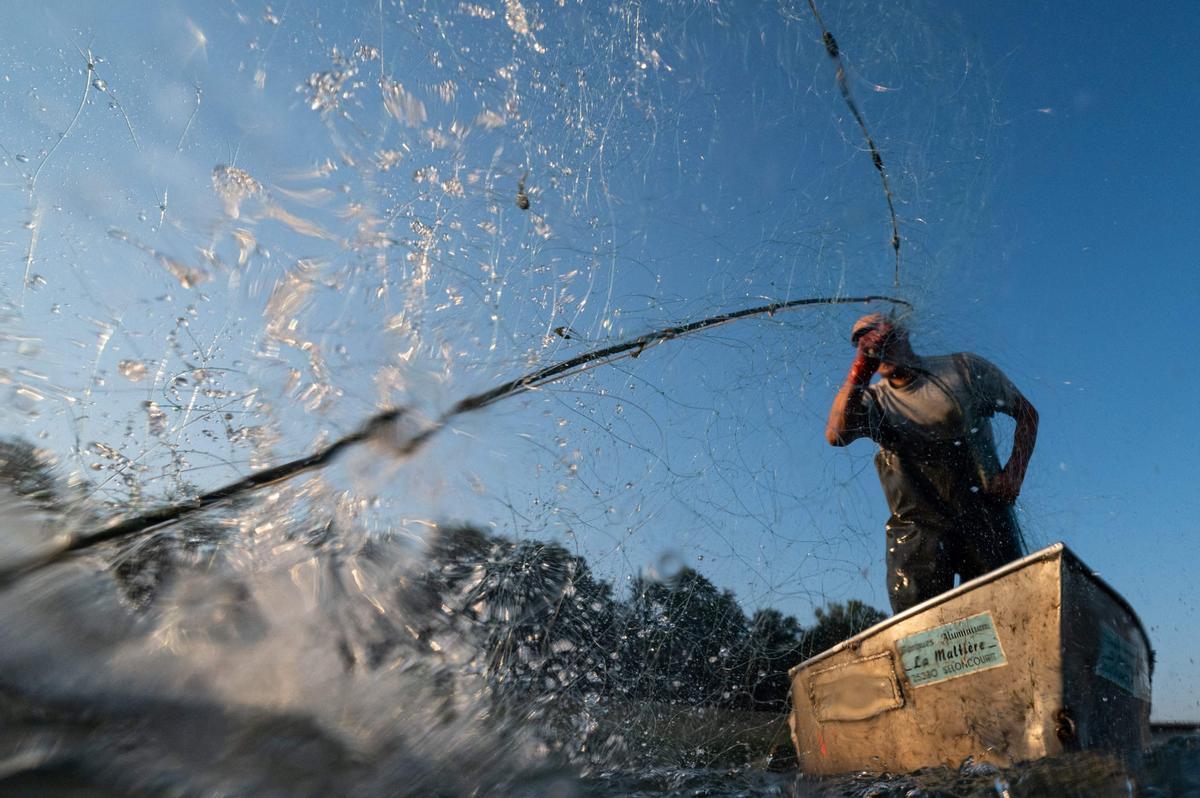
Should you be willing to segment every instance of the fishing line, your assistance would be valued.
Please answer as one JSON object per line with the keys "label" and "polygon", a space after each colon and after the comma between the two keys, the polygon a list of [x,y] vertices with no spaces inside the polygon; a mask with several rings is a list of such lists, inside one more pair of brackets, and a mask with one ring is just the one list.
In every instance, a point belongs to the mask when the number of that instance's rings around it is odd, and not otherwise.
{"label": "fishing line", "polygon": [[[166,506],[123,520],[115,521],[98,529],[59,537],[50,550],[23,563],[0,569],[0,587],[6,586],[18,577],[59,561],[70,554],[92,548],[99,544],[153,531],[217,504],[326,466],[354,445],[372,440],[389,429],[406,414],[405,408],[390,408],[373,415],[356,431],[309,455],[259,472],[186,501]],[[751,317],[761,316],[806,306],[853,304],[884,302],[911,309],[909,301],[884,295],[867,295],[855,297],[823,297],[798,299],[747,308],[657,330],[619,343],[593,350],[542,368],[460,400],[433,422],[394,447],[395,453],[401,456],[411,455],[456,417],[487,407],[500,401],[625,357],[637,358],[647,349],[691,334]]]}
{"label": "fishing line", "polygon": [[836,81],[845,103],[858,124],[868,146],[873,163],[880,176],[890,217],[892,232],[891,244],[895,254],[894,288],[900,289],[900,268],[901,262],[900,249],[901,241],[893,196],[882,157],[870,133],[863,116],[851,93],[847,80],[845,68],[837,42],[833,35],[826,27],[815,4],[815,0],[808,0],[809,6],[822,33],[822,40],[829,55],[836,65]]}

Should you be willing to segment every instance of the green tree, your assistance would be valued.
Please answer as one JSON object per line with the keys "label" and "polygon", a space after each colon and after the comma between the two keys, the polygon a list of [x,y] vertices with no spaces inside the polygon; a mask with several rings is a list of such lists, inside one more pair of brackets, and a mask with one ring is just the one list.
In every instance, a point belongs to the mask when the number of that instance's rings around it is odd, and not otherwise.
{"label": "green tree", "polygon": [[45,510],[61,510],[61,486],[54,472],[55,463],[48,454],[25,439],[17,438],[0,438],[0,484]]}
{"label": "green tree", "polygon": [[755,612],[749,623],[747,639],[741,659],[744,664],[744,705],[748,708],[766,710],[786,710],[790,684],[787,671],[803,659],[801,638],[804,633],[797,619],[772,608],[761,608]]}
{"label": "green tree", "polygon": [[730,705],[736,701],[742,671],[738,667],[738,653],[743,650],[746,637],[746,619],[732,592],[718,590],[704,575],[685,567],[676,576],[664,581],[636,580],[625,614],[626,620],[621,658],[629,690],[637,697],[699,705],[707,704]]}
{"label": "green tree", "polygon": [[442,608],[467,621],[479,653],[479,663],[498,690],[522,694],[596,691],[605,688],[617,643],[614,621],[617,611],[610,584],[594,578],[585,560],[557,544],[531,540],[515,542],[466,525],[442,530],[429,544],[431,570],[426,582],[432,594],[431,608]]}
{"label": "green tree", "polygon": [[817,608],[814,612],[817,622],[815,626],[804,633],[802,640],[802,651],[804,658],[813,656],[845,640],[887,618],[887,614],[876,609],[857,599],[850,599],[844,604],[837,602],[831,602],[824,608]]}

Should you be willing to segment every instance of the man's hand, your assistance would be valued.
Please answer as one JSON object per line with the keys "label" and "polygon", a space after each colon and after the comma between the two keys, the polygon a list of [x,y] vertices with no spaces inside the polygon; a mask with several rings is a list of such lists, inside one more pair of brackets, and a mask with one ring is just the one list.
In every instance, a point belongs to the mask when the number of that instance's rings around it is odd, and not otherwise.
{"label": "man's hand", "polygon": [[850,341],[853,345],[858,346],[860,338],[869,333],[877,331],[883,333],[885,337],[894,331],[894,325],[891,319],[881,313],[871,313],[861,317],[853,324]]}
{"label": "man's hand", "polygon": [[1016,420],[1016,427],[1012,452],[1008,462],[983,488],[985,494],[1000,502],[1007,504],[1014,503],[1020,492],[1027,468],[1035,446],[1039,421],[1038,413],[1034,407],[1025,397],[1018,394],[1017,400],[1008,410]]}
{"label": "man's hand", "polygon": [[864,405],[863,396],[870,381],[881,365],[885,347],[894,334],[894,325],[887,317],[876,313],[859,318],[852,329],[851,342],[856,348],[856,355],[845,381],[839,390],[831,406],[825,434],[827,441],[834,446],[844,446],[858,438],[869,434],[867,427],[867,412]]}
{"label": "man's hand", "polygon": [[993,477],[985,482],[983,486],[983,493],[994,500],[1007,505],[1014,504],[1019,495],[1021,487],[1020,481],[1013,477],[1008,470],[1001,470]]}
{"label": "man's hand", "polygon": [[858,351],[854,356],[854,361],[846,378],[856,385],[866,385],[880,368],[880,346],[883,342],[883,335],[878,330],[873,330],[858,338]]}
{"label": "man's hand", "polygon": [[855,334],[857,352],[848,377],[854,384],[863,385],[869,382],[880,366],[883,346],[891,333],[891,326],[885,320],[882,325],[870,327],[863,332]]}

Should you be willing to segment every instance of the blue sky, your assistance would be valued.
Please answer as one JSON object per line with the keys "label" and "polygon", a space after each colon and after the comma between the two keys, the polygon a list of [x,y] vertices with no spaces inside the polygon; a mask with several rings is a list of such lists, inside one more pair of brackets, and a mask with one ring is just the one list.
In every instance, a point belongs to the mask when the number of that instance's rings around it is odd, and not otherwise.
{"label": "blue sky", "polygon": [[993,231],[984,241],[981,269],[992,277],[988,326],[999,345],[993,352],[1025,386],[1042,412],[1044,431],[1023,505],[1028,514],[1044,519],[1034,527],[1047,538],[1061,537],[1129,597],[1148,625],[1162,662],[1156,686],[1157,714],[1196,717],[1196,649],[1189,620],[1195,599],[1198,500],[1192,477],[1200,450],[1181,416],[1197,386],[1197,375],[1177,353],[1176,331],[1188,327],[1199,290],[1194,249],[1200,212],[1192,198],[1199,167],[1186,153],[1196,108],[1185,97],[1198,72],[1187,52],[1200,18],[1189,4],[1161,4],[1143,10],[1120,4],[1100,7],[1049,4],[1018,19],[979,18],[980,40],[997,63],[1007,106],[1051,108],[1012,131]]}
{"label": "blue sky", "polygon": [[[4,429],[39,439],[118,500],[124,473],[150,496],[220,483],[260,462],[278,462],[349,428],[379,404],[407,403],[430,415],[466,393],[614,338],[775,298],[893,290],[890,230],[879,182],[841,98],[806,4],[627,4],[614,9],[568,3],[291,3],[31,5],[13,12],[0,39],[0,234]],[[900,293],[917,304],[912,323],[917,351],[975,350],[1000,364],[1041,410],[1042,431],[1019,510],[1036,545],[1063,539],[1137,607],[1159,652],[1155,716],[1200,717],[1190,619],[1196,601],[1197,447],[1186,419],[1198,379],[1187,358],[1200,282],[1196,275],[1195,57],[1200,16],[1190,4],[876,4],[862,1],[822,9],[850,65],[850,82],[889,168],[904,240]],[[883,607],[883,508],[866,441],[840,451],[823,444],[824,411],[851,358],[846,334],[857,308],[797,312],[681,341],[465,420],[407,464],[365,452],[325,477],[344,497],[381,499],[358,510],[366,523],[420,537],[427,521],[459,516],[570,542],[617,583],[643,568],[691,564],[751,605],[776,605],[807,620],[813,605],[856,596]],[[255,181],[243,196],[219,195],[213,169],[231,163]],[[177,278],[183,268],[207,278],[190,289]],[[96,85],[76,47],[94,52]],[[532,209],[514,202],[523,176]]]}

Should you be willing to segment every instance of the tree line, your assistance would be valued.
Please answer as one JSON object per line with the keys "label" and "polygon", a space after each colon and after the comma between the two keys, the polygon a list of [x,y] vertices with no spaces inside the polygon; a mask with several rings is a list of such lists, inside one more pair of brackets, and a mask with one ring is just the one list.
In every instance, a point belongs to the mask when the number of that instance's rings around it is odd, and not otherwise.
{"label": "tree line", "polygon": [[[759,608],[748,616],[731,591],[720,589],[696,570],[686,567],[667,578],[636,577],[624,595],[618,595],[611,583],[596,577],[586,560],[557,543],[528,539],[514,540],[469,524],[440,526],[431,533],[417,579],[397,601],[411,613],[413,625],[426,644],[450,623],[477,653],[471,661],[498,697],[588,704],[617,700],[686,706],[778,711],[787,708],[790,668],[888,616],[860,601],[835,602],[815,611],[816,623],[809,627],[773,608]],[[201,516],[173,526],[173,532],[114,545],[110,563],[113,576],[132,608],[148,610],[176,571],[187,569],[223,543],[229,529]],[[81,486],[61,484],[44,454],[24,440],[0,440],[0,483],[47,512],[83,505]],[[367,633],[373,643],[356,654],[346,645],[347,666],[375,667],[397,651],[400,639],[412,640],[407,631],[377,629]],[[338,537],[331,525],[298,534],[316,548]]]}
{"label": "tree line", "polygon": [[688,566],[666,579],[634,578],[625,597],[616,595],[612,584],[596,577],[586,561],[555,542],[511,539],[467,525],[438,528],[429,544],[427,588],[443,606],[469,618],[485,657],[488,676],[508,693],[578,693],[598,698],[618,697],[635,701],[760,710],[782,710],[788,705],[788,669],[888,616],[854,599],[816,610],[816,624],[806,628],[795,618],[772,608],[759,608],[748,617],[731,591],[719,589],[706,577]]}

